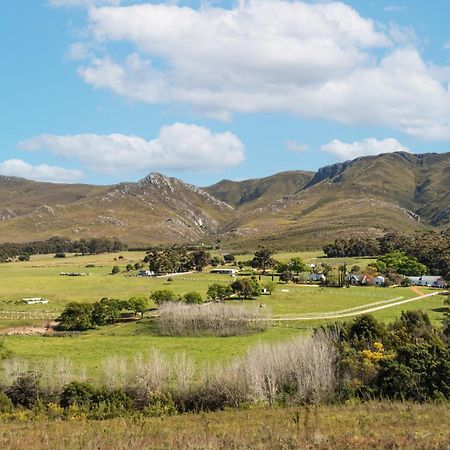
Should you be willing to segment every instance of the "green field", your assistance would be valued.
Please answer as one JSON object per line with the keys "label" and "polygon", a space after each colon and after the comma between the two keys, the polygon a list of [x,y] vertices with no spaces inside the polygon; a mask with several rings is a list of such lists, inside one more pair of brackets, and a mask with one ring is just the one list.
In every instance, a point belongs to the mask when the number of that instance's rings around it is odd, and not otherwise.
{"label": "green field", "polygon": [[[142,261],[144,252],[123,252],[119,261],[118,254],[79,257],[71,255],[63,259],[55,259],[52,255],[34,256],[29,262],[0,264],[0,311],[60,312],[69,301],[95,302],[105,297],[126,299],[135,295],[148,295],[156,289],[170,289],[179,295],[194,290],[205,296],[208,286],[215,282],[230,283],[231,277],[201,273],[187,274],[175,277],[170,284],[166,279],[144,278],[122,273],[110,276],[112,266],[118,264],[123,270],[127,264]],[[245,354],[247,348],[261,342],[274,342],[289,338],[299,333],[309,333],[314,327],[331,322],[326,320],[275,322],[264,332],[254,335],[230,337],[162,337],[154,333],[150,319],[134,323],[123,323],[67,337],[55,336],[17,335],[4,337],[6,344],[17,357],[33,361],[42,361],[63,357],[70,359],[76,367],[85,367],[89,376],[96,377],[101,373],[102,362],[112,354],[131,358],[157,348],[169,357],[179,352],[184,352],[195,360],[197,366],[211,364]],[[273,294],[260,296],[255,300],[246,300],[245,305],[264,304],[275,318],[294,318],[305,315],[346,310],[401,297],[405,299],[416,297],[417,293],[408,288],[353,287],[346,289],[324,288],[320,287],[277,284]],[[444,296],[438,296],[374,312],[375,317],[386,322],[395,320],[403,310],[424,309],[437,326],[443,318],[444,308]],[[19,319],[9,320],[1,319],[0,328],[20,331],[23,327],[42,324],[43,320]],[[286,261],[295,255],[309,261],[323,261],[321,252],[309,252],[277,255],[278,259]],[[27,297],[43,297],[49,300],[48,305],[27,305],[16,301]],[[89,277],[72,277],[60,276],[59,272],[91,272]],[[347,265],[357,264],[364,266],[369,260],[346,258]],[[342,260],[327,260],[326,263],[341,264]],[[262,277],[262,282],[271,281],[271,276]],[[86,268],[91,263],[97,267]]]}

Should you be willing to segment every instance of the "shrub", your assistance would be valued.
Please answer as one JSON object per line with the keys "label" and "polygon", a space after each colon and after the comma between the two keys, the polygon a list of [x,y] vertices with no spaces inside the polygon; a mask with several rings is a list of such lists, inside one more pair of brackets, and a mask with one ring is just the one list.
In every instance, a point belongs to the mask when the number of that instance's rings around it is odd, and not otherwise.
{"label": "shrub", "polygon": [[176,335],[181,336],[210,335],[227,336],[251,333],[257,331],[264,331],[267,327],[267,321],[268,315],[266,310],[262,311],[260,307],[256,307],[251,308],[243,306],[228,305],[222,304],[209,304],[201,306],[172,303],[165,303],[160,308],[160,313],[157,321],[161,335]]}
{"label": "shrub", "polygon": [[75,382],[70,383],[64,387],[60,397],[60,405],[65,408],[76,405],[77,406],[88,406],[91,402],[95,394],[95,388],[91,385],[87,383]]}
{"label": "shrub", "polygon": [[5,413],[10,412],[13,408],[13,403],[9,397],[7,396],[5,392],[1,391],[0,392],[0,413]]}
{"label": "shrub", "polygon": [[170,290],[158,290],[153,292],[150,296],[150,297],[157,305],[161,305],[167,302],[174,302],[178,300],[177,296]]}
{"label": "shrub", "polygon": [[38,401],[40,392],[39,387],[40,374],[33,372],[29,372],[18,377],[12,385],[6,389],[6,393],[14,405],[18,406],[31,407]]}
{"label": "shrub", "polygon": [[111,274],[114,275],[120,273],[120,269],[119,266],[115,265],[115,267],[114,265],[111,271]]}
{"label": "shrub", "polygon": [[66,254],[62,252],[59,252],[55,254],[54,257],[55,258],[66,258]]}
{"label": "shrub", "polygon": [[203,303],[203,299],[200,293],[198,292],[193,291],[186,293],[183,297],[184,301],[188,304],[199,304]]}

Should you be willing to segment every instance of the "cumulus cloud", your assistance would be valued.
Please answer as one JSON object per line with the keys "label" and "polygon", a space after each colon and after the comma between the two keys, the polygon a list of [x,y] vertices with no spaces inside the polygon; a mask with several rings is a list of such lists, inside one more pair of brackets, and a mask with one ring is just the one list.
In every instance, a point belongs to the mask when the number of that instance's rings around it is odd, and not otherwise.
{"label": "cumulus cloud", "polygon": [[307,151],[311,148],[310,147],[308,144],[296,142],[296,141],[289,140],[287,141],[286,142],[286,146],[289,151],[302,153]]}
{"label": "cumulus cloud", "polygon": [[0,174],[7,176],[15,176],[40,181],[70,183],[80,180],[83,176],[83,172],[78,170],[61,168],[63,167],[51,166],[44,164],[34,166],[20,159],[11,159],[1,162],[0,163]]}
{"label": "cumulus cloud", "polygon": [[[398,27],[380,26],[370,19],[362,17],[355,9],[341,2],[310,2],[279,0],[241,0],[230,9],[208,6],[196,9],[163,3],[89,9],[88,15],[92,43],[105,47],[106,52],[90,59],[77,72],[86,82],[99,89],[108,89],[126,98],[151,104],[164,103],[179,103],[188,105],[212,117],[228,119],[232,113],[273,112],[288,112],[308,118],[320,118],[342,123],[387,126],[421,138],[439,140],[450,140],[450,95],[447,83],[435,74],[447,72],[445,65],[438,67],[423,60],[413,36]],[[113,45],[118,42],[128,43],[134,50],[124,58],[115,56]]]}
{"label": "cumulus cloud", "polygon": [[182,170],[212,170],[216,171],[242,163],[245,159],[244,152],[244,145],[236,136],[229,132],[221,133],[214,133],[206,128],[195,125],[177,123],[170,126],[165,126],[161,128],[158,138],[151,140],[146,140],[140,137],[117,134],[106,135],[84,134],[64,136],[50,135],[41,135],[22,142],[18,146],[23,150],[49,150],[56,154],[76,158],[94,170],[114,174],[120,174],[127,171],[163,169]]}
{"label": "cumulus cloud", "polygon": [[375,155],[394,152],[411,152],[408,148],[402,145],[395,138],[387,138],[382,140],[378,140],[374,138],[369,138],[351,143],[345,143],[336,139],[321,147],[322,151],[336,155],[342,160],[346,160],[364,156]]}

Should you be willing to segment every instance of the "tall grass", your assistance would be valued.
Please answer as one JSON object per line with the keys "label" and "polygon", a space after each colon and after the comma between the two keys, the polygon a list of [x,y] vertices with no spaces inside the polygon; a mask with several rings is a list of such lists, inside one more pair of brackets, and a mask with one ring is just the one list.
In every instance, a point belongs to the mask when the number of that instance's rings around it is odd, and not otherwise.
{"label": "tall grass", "polygon": [[157,320],[159,331],[162,335],[173,336],[195,336],[204,335],[227,336],[246,334],[265,330],[268,325],[269,312],[264,308],[244,306],[229,305],[221,303],[211,303],[203,305],[189,305],[172,302],[167,302],[159,307],[159,316]]}
{"label": "tall grass", "polygon": [[[260,344],[249,350],[245,356],[213,367],[200,367],[196,370],[195,363],[182,352],[169,359],[156,350],[132,359],[112,357],[103,362],[103,375],[100,385],[110,390],[121,389],[129,395],[134,401],[135,408],[142,409],[151,404],[154,399],[169,399],[179,412],[188,411],[213,410],[239,406],[243,404],[318,403],[332,398],[337,386],[337,365],[338,356],[330,335],[323,333],[318,333],[310,337],[300,337],[290,341],[275,345]],[[62,359],[39,366],[31,366],[19,360],[4,361],[2,365],[3,385],[10,386],[21,376],[31,371],[39,373],[43,392],[58,396],[62,391],[63,387],[71,381],[82,381],[80,373],[75,371],[67,360]]]}
{"label": "tall grass", "polygon": [[[204,376],[198,392],[199,396],[205,403],[201,409],[214,409],[214,402],[220,399],[222,406],[238,406],[244,403],[263,403],[272,404],[281,402],[314,403],[326,400],[332,397],[338,382],[337,375],[337,366],[338,355],[330,336],[324,333],[318,333],[313,336],[306,338],[302,337],[273,346],[262,344],[250,349],[245,357],[236,359],[226,366],[217,366],[213,373],[208,373]],[[209,399],[212,405],[207,405]]]}

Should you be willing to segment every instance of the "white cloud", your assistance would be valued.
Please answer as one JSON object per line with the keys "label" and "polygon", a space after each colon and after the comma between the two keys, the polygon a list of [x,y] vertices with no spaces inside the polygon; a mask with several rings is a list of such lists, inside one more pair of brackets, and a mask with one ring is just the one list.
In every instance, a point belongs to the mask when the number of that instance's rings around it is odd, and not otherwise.
{"label": "white cloud", "polygon": [[117,134],[108,135],[86,134],[65,136],[49,135],[38,136],[22,142],[18,145],[21,149],[30,151],[39,150],[49,150],[56,154],[76,158],[80,160],[95,171],[120,174],[127,171],[163,169],[184,170],[219,170],[240,164],[245,160],[244,147],[241,141],[234,135],[228,132],[222,133],[214,133],[208,129],[200,126],[177,123],[170,126],[165,126],[161,128],[158,138],[148,141],[140,137]]}
{"label": "white cloud", "polygon": [[296,141],[295,141],[290,140],[286,141],[286,146],[289,151],[298,152],[300,153],[308,151],[310,148],[310,146],[308,144],[296,142]]}
{"label": "white cloud", "polygon": [[403,5],[389,5],[385,7],[382,9],[386,12],[401,12],[407,10],[407,7]]}
{"label": "white cloud", "polygon": [[[373,21],[363,17],[350,6],[337,2],[308,2],[280,0],[241,0],[231,9],[208,6],[197,9],[167,4],[142,4],[125,7],[109,7],[90,9],[88,15],[92,41],[105,47],[106,54],[94,57],[77,71],[86,82],[99,89],[108,89],[126,98],[151,104],[164,103],[183,103],[212,117],[228,119],[232,113],[273,112],[287,112],[310,118],[326,119],[342,123],[387,126],[424,139],[450,140],[450,95],[447,83],[437,77],[436,73],[446,73],[448,67],[426,63],[415,46],[415,34],[396,26],[379,26]],[[125,42],[132,45],[133,52],[123,60],[114,57],[114,42]]]}
{"label": "white cloud", "polygon": [[98,7],[105,6],[117,6],[121,4],[121,0],[49,0],[49,5],[56,7],[76,7],[80,6],[85,7],[91,7],[98,6]]}
{"label": "white cloud", "polygon": [[67,60],[75,61],[79,61],[87,59],[93,56],[93,54],[89,44],[82,42],[74,42],[70,47],[65,56]]}
{"label": "white cloud", "polygon": [[363,156],[376,155],[384,153],[399,152],[410,152],[410,150],[402,145],[395,138],[387,138],[382,140],[378,140],[374,138],[369,138],[351,143],[345,143],[339,140],[334,140],[327,144],[322,146],[321,150],[325,152],[337,155],[342,160],[348,160]]}
{"label": "white cloud", "polygon": [[450,50],[450,40],[448,41],[444,44],[443,49],[448,50]]}
{"label": "white cloud", "polygon": [[15,176],[40,181],[70,183],[78,181],[83,177],[83,173],[81,171],[72,169],[67,169],[55,166],[51,166],[44,164],[34,166],[19,159],[12,159],[0,162],[0,174],[7,176]]}

